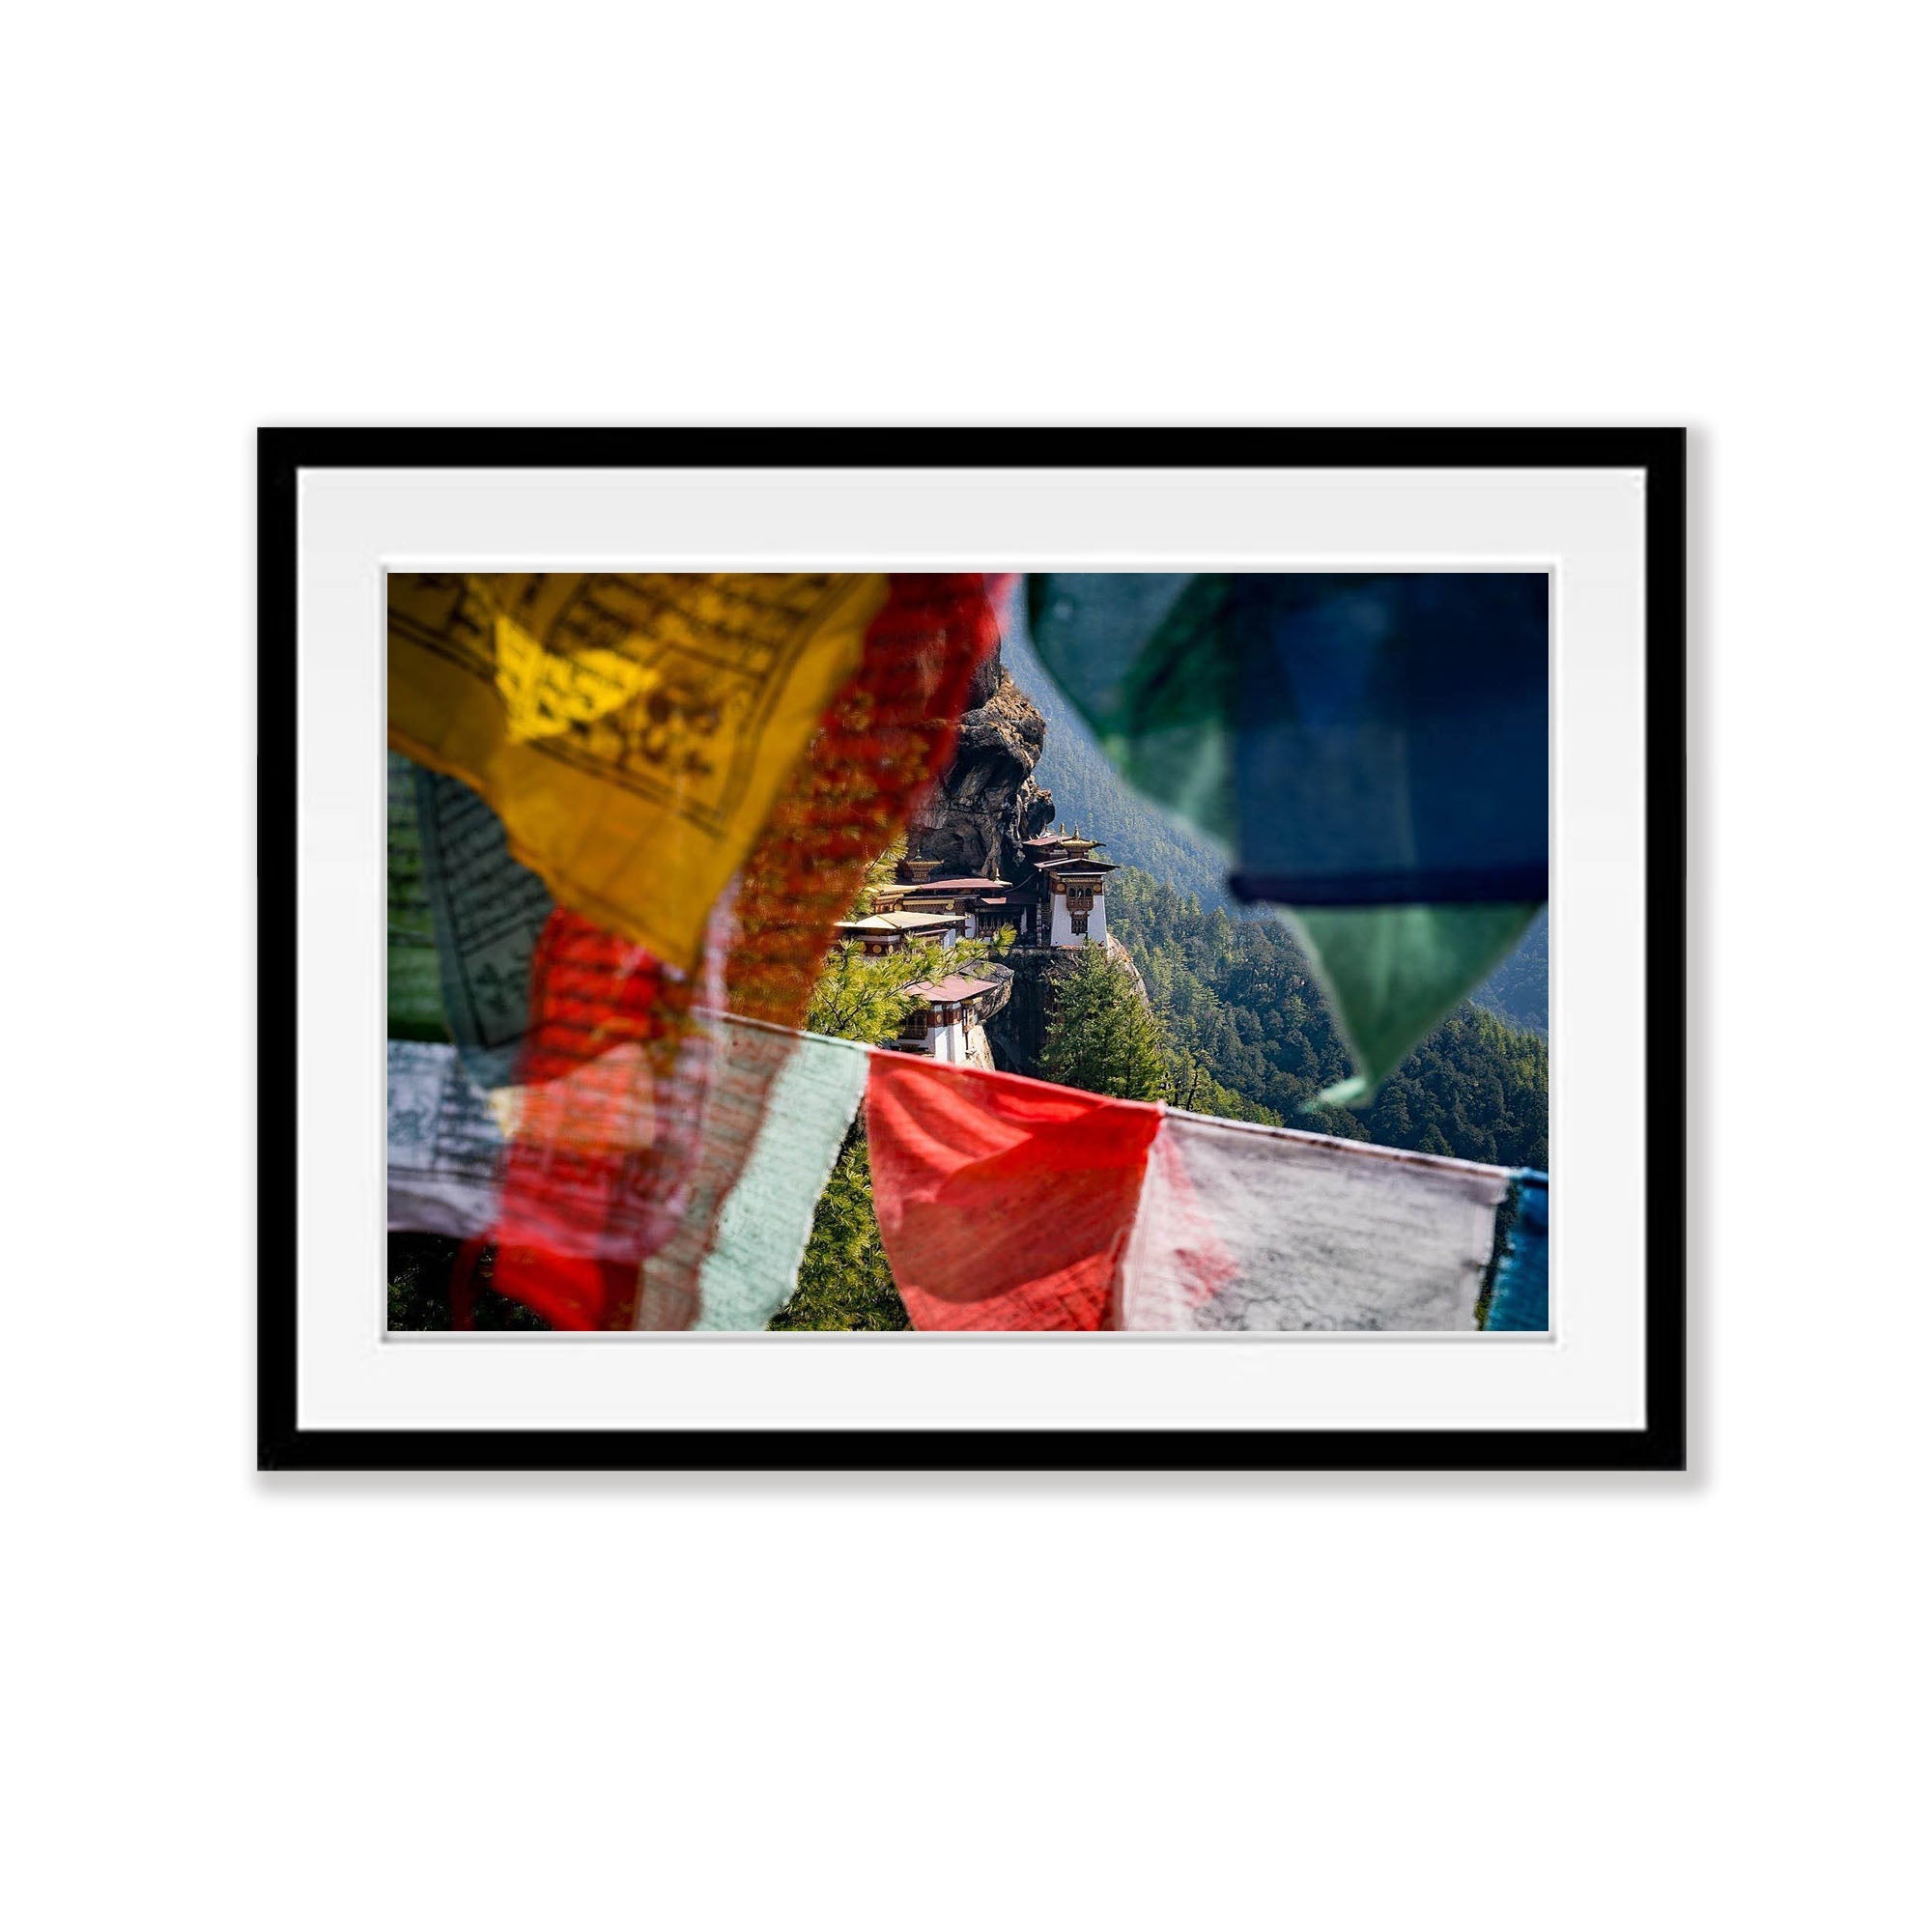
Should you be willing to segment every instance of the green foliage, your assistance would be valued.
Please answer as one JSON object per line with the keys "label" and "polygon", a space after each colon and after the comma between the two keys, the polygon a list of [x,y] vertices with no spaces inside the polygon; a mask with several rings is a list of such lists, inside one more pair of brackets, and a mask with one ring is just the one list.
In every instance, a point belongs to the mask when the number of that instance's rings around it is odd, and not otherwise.
{"label": "green foliage", "polygon": [[1373,1141],[1485,1162],[1547,1169],[1548,1162],[1548,1043],[1537,1035],[1507,1026],[1493,1015],[1466,1003],[1450,1015],[1383,1086],[1369,1108],[1358,1115]]}
{"label": "green foliage", "polygon": [[[895,1039],[914,1001],[905,989],[916,982],[940,980],[952,973],[968,973],[995,951],[1011,945],[1015,936],[1009,927],[991,939],[955,940],[951,947],[922,941],[886,955],[867,955],[862,943],[843,942],[835,946],[813,989],[805,1020],[806,1030],[875,1045]],[[871,914],[878,889],[895,881],[907,845],[902,836],[867,867],[866,883],[851,917],[862,918]]]}
{"label": "green foliage", "polygon": [[850,917],[863,918],[874,912],[878,889],[892,884],[897,879],[898,867],[906,853],[907,840],[903,832],[881,853],[867,867],[862,891]]}
{"label": "green foliage", "polygon": [[1548,912],[1547,907],[1530,926],[1511,956],[1495,969],[1484,985],[1471,996],[1474,1002],[1512,1025],[1528,1029],[1548,1037]]}
{"label": "green foliage", "polygon": [[964,973],[987,958],[992,949],[986,941],[958,940],[950,948],[934,943],[918,943],[885,955],[867,956],[861,943],[841,943],[834,948],[812,992],[805,1022],[807,1030],[875,1045],[895,1038],[915,998],[906,989],[915,983],[939,980],[951,973]]}
{"label": "green foliage", "polygon": [[414,767],[397,753],[387,753],[387,1034],[393,1039],[442,1042],[450,1038],[442,1003],[434,923],[425,886],[419,827],[415,809]]}
{"label": "green foliage", "polygon": [[1205,1113],[1233,1110],[1185,1097],[1196,1073],[1238,1098],[1288,1122],[1353,1138],[1499,1164],[1548,1167],[1548,1042],[1464,1003],[1415,1050],[1365,1109],[1303,1111],[1307,1101],[1351,1070],[1305,960],[1285,925],[1236,919],[1135,869],[1125,867],[1109,882],[1109,928],[1130,948],[1165,1034],[1171,1099]]}
{"label": "green foliage", "polygon": [[767,1323],[771,1330],[897,1330],[911,1325],[887,1263],[874,1216],[867,1151],[861,1127],[853,1127],[817,1205],[794,1295]]}
{"label": "green foliage", "polygon": [[1096,1094],[1142,1100],[1161,1098],[1167,1084],[1160,1033],[1152,1012],[1140,996],[1127,970],[1100,944],[1088,944],[1077,952],[1071,971],[1054,981],[1053,1017],[1047,1029],[1040,1061],[1040,1077]]}
{"label": "green foliage", "polygon": [[1163,1024],[1163,1055],[1166,1070],[1166,1083],[1162,1097],[1173,1105],[1196,1113],[1272,1125],[1286,1124],[1276,1111],[1252,1101],[1215,1078],[1206,1062],[1188,1047],[1178,1043]]}
{"label": "green foliage", "polygon": [[868,956],[860,944],[842,943],[834,948],[813,989],[804,1023],[809,1031],[876,1045],[895,1037],[914,998],[905,990],[915,982],[943,975],[945,967],[937,963],[943,948],[922,944],[881,956]]}
{"label": "green foliage", "polygon": [[[391,1331],[440,1331],[455,1326],[450,1293],[452,1270],[462,1245],[457,1239],[436,1235],[391,1231],[388,1236],[387,1327]],[[496,1293],[491,1285],[496,1249],[485,1248],[474,1272],[473,1325],[476,1329],[546,1330],[551,1325],[542,1316]]]}

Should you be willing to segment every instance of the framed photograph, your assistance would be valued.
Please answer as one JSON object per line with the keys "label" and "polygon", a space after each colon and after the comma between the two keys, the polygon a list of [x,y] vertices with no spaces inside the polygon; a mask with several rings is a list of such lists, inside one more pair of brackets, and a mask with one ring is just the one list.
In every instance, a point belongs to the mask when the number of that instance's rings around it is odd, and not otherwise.
{"label": "framed photograph", "polygon": [[287,1468],[1683,1468],[1686,1457],[1684,1123],[1685,440],[1681,430],[272,431],[259,436],[260,1071],[259,1463]]}

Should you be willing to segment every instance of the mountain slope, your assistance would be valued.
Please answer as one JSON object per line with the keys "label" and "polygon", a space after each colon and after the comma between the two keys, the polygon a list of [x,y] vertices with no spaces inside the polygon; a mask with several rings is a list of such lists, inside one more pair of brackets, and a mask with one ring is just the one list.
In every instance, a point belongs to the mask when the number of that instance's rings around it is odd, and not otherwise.
{"label": "mountain slope", "polygon": [[1348,1070],[1348,1059],[1289,928],[1271,920],[1237,921],[1201,908],[1191,895],[1131,868],[1116,873],[1108,897],[1110,934],[1124,942],[1139,967],[1167,1042],[1177,1102],[1200,1111],[1239,1114],[1214,1094],[1197,1099],[1190,1092],[1194,1069],[1285,1123],[1386,1145],[1513,1166],[1548,1167],[1548,1045],[1542,1038],[1465,1003],[1436,1027],[1364,1108],[1303,1110]]}

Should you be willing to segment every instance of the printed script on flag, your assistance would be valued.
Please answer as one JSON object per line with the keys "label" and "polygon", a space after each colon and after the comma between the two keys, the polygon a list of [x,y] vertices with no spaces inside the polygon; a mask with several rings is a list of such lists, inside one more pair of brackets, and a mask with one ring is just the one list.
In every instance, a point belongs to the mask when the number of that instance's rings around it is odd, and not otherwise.
{"label": "printed script on flag", "polygon": [[888,595],[883,576],[785,575],[700,576],[392,576],[388,588],[389,731],[394,748],[472,786],[500,815],[514,856],[542,877],[558,902],[644,946],[679,971],[695,967],[710,908],[757,838],[781,787],[835,694],[859,667],[867,629]]}

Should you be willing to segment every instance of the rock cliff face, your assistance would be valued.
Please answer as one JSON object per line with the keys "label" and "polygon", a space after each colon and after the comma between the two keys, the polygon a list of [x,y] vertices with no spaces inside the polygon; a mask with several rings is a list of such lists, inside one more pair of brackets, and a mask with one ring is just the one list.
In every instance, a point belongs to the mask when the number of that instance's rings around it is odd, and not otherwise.
{"label": "rock cliff face", "polygon": [[1017,884],[1030,874],[1020,844],[1052,822],[1053,799],[1031,777],[1044,745],[1045,722],[996,657],[983,666],[970,694],[972,706],[963,717],[953,762],[924,809],[908,827],[908,857],[937,860],[941,875],[998,875]]}
{"label": "rock cliff face", "polygon": [[[938,861],[940,875],[998,875],[1018,886],[1035,877],[1020,841],[1043,832],[1053,822],[1053,798],[1031,776],[1045,744],[1046,725],[1040,714],[996,656],[981,668],[971,690],[952,767],[907,830],[907,857]],[[1036,1074],[1046,1028],[1052,1017],[1055,982],[1073,968],[1070,952],[1018,947],[1003,956],[1012,975],[1008,997],[986,1023],[985,1036],[999,1068]],[[1144,1000],[1146,988],[1125,949],[1109,934],[1106,950],[1125,966]]]}
{"label": "rock cliff face", "polygon": [[[1074,970],[1077,954],[1068,949],[1017,949],[1004,956],[1013,971],[1008,997],[987,1023],[986,1034],[998,1069],[1037,1076],[1047,1029],[1053,1015],[1056,986]],[[1145,982],[1127,949],[1110,934],[1104,943],[1106,951],[1126,971],[1143,1003],[1149,1001]]]}
{"label": "rock cliff face", "polygon": [[1036,1075],[1050,1015],[1052,952],[1042,949],[1017,949],[1006,957],[1014,970],[1008,998],[998,1014],[988,1020],[985,1031],[997,1070]]}

